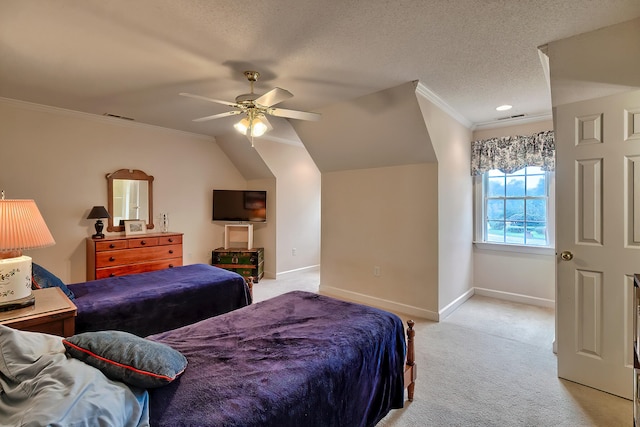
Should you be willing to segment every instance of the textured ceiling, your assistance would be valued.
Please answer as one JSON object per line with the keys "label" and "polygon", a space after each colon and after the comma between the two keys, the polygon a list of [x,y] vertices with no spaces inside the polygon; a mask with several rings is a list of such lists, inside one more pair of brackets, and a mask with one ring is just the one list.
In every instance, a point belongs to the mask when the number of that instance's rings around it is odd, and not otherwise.
{"label": "textured ceiling", "polygon": [[[640,0],[360,0],[338,1],[279,0],[244,2],[221,0],[0,0],[0,96],[96,114],[108,113],[130,117],[140,122],[214,136],[228,133],[236,117],[200,123],[190,121],[195,118],[227,111],[225,106],[179,96],[178,92],[189,92],[229,101],[250,88],[241,72],[252,68],[262,73],[255,90],[262,93],[278,85],[295,95],[278,106],[311,111],[417,80],[458,114],[469,126],[492,122],[506,115],[550,115],[551,97],[537,47],[552,41],[640,17]],[[275,135],[291,133],[291,129],[283,119],[274,121]],[[506,102],[515,108],[507,113],[495,112],[495,107]]]}

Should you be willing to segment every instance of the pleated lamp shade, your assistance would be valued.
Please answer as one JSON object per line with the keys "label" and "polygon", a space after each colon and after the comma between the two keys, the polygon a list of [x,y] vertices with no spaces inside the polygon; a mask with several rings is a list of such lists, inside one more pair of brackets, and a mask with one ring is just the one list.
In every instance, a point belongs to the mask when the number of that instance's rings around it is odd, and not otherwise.
{"label": "pleated lamp shade", "polygon": [[56,243],[33,200],[9,200],[1,199],[0,204],[0,310],[6,310],[23,307],[33,304],[35,299],[31,291],[32,261],[30,257],[22,255],[22,250],[46,247]]}
{"label": "pleated lamp shade", "polygon": [[55,241],[46,225],[44,220],[34,201],[35,200],[0,200],[0,252],[17,251],[39,248],[55,245]]}

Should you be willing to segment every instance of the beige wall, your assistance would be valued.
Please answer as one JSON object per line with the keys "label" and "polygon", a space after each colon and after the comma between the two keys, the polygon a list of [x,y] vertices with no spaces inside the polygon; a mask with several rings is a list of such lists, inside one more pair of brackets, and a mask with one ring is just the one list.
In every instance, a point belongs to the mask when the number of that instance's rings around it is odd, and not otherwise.
{"label": "beige wall", "polygon": [[524,253],[474,248],[474,274],[473,278],[477,293],[489,296],[553,308],[555,299],[555,257],[553,253],[545,254]]}
{"label": "beige wall", "polygon": [[[473,253],[473,261],[474,267],[473,284],[482,294],[533,304],[552,307],[555,300],[555,270],[556,264],[554,250],[548,250],[544,253],[522,253],[505,251],[500,248],[492,249],[475,246]],[[553,120],[545,120],[533,123],[489,129],[477,130],[473,133],[473,140],[485,139],[513,135],[531,135],[542,131],[553,130]]]}
{"label": "beige wall", "polygon": [[246,189],[255,190],[267,191],[267,223],[254,223],[254,242],[253,247],[260,247],[264,248],[264,277],[269,278],[275,278],[277,256],[276,258],[277,227],[274,223],[277,218],[277,212],[276,203],[277,197],[276,178],[266,178],[262,179],[248,180]]}
{"label": "beige wall", "polygon": [[184,233],[184,264],[209,263],[212,249],[223,245],[223,226],[211,222],[212,189],[216,187],[245,188],[247,184],[243,177],[211,138],[103,117],[72,112],[8,100],[0,100],[0,188],[5,190],[6,198],[29,199],[35,200],[56,241],[56,246],[25,252],[67,283],[85,281],[85,238],[94,233],[94,220],[85,219],[90,208],[95,205],[106,205],[107,197],[106,174],[122,168],[140,169],[154,176],[154,216],[161,212],[169,213],[171,231]]}
{"label": "beige wall", "polygon": [[[7,100],[0,100],[0,156],[4,162],[0,172],[0,189],[5,189],[8,198],[34,198],[57,242],[55,246],[26,253],[69,283],[85,280],[85,238],[93,234],[93,221],[84,219],[92,205],[106,204],[106,174],[120,168],[141,169],[154,176],[154,213],[169,212],[171,230],[185,233],[184,263],[210,262],[211,250],[223,245],[224,227],[211,221],[212,188],[264,188],[270,192],[269,217],[277,219],[256,227],[256,245],[264,246],[267,256],[265,269],[269,275],[316,265],[322,252],[322,291],[433,319],[472,286],[547,299],[552,294],[555,271],[554,256],[530,257],[474,249],[472,266],[469,252],[471,211],[468,175],[468,131],[437,108],[419,97],[420,106],[438,157],[438,162],[324,173],[322,178],[304,148],[264,141],[256,148],[278,178],[246,181],[211,138],[134,123]],[[473,139],[517,133],[536,133],[535,127],[475,131]],[[518,280],[524,270],[540,280]],[[551,121],[537,125],[542,130],[550,129]],[[322,229],[314,228],[322,212]],[[375,266],[380,267],[380,277],[372,274]],[[318,196],[322,186],[321,207]]]}
{"label": "beige wall", "polygon": [[449,308],[454,309],[457,302],[469,292],[472,286],[473,266],[472,240],[473,230],[473,205],[472,180],[470,176],[470,145],[471,131],[419,94],[418,100],[438,161],[438,194],[437,198],[438,216],[438,313],[446,317]]}
{"label": "beige wall", "polygon": [[270,229],[274,232],[275,261],[273,265],[268,264],[269,259],[264,260],[268,268],[269,277],[277,277],[277,274],[320,265],[320,201],[321,181],[320,172],[304,147],[261,139],[256,145],[256,149],[275,176],[274,197],[269,197],[269,210],[274,209],[274,214],[268,217],[275,219],[275,225]]}
{"label": "beige wall", "polygon": [[[322,237],[321,292],[427,318],[437,317],[438,305],[438,168],[435,163],[322,173]],[[374,267],[379,267],[380,275],[374,276]]]}

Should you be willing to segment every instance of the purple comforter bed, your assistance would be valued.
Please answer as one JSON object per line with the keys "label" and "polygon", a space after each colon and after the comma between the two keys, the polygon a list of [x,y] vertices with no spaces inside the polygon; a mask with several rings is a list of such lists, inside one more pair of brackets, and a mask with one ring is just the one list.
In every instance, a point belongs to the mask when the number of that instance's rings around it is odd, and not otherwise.
{"label": "purple comforter bed", "polygon": [[169,345],[186,356],[189,366],[179,378],[167,386],[150,390],[150,417],[152,426],[226,426],[259,427],[308,426],[373,426],[393,408],[402,408],[404,398],[403,369],[405,353],[404,326],[398,317],[385,311],[301,291],[295,291],[207,320],[147,338]]}
{"label": "purple comforter bed", "polygon": [[162,270],[67,285],[75,295],[74,303],[77,308],[76,333],[105,330],[120,330],[143,336],[173,329],[246,306],[251,303],[250,292],[243,278],[239,274],[201,263]]}

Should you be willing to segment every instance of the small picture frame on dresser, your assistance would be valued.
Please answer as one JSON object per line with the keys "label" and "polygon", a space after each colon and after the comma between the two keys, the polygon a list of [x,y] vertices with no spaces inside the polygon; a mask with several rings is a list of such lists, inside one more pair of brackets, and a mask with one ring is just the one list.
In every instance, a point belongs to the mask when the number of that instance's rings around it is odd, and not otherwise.
{"label": "small picture frame on dresser", "polygon": [[124,230],[126,236],[132,235],[145,234],[146,232],[146,226],[145,221],[141,220],[124,220]]}

